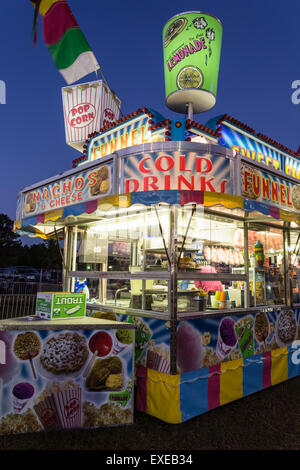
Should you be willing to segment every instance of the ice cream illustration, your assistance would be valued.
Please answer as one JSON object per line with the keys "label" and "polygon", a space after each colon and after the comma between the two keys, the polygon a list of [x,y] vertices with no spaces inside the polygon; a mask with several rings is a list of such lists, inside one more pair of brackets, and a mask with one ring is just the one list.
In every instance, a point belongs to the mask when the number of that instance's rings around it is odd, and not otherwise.
{"label": "ice cream illustration", "polygon": [[177,332],[177,364],[182,374],[189,371],[196,370],[202,367],[203,353],[203,349],[200,332],[189,322],[184,321],[180,323]]}
{"label": "ice cream illustration", "polygon": [[217,344],[216,353],[220,359],[224,359],[231,351],[236,344],[237,343],[237,339],[235,331],[235,323],[231,318],[227,317],[221,321],[219,328],[218,340]]}
{"label": "ice cream illustration", "polygon": [[114,354],[118,354],[123,351],[126,347],[128,345],[132,343],[133,341],[133,330],[129,329],[117,329],[116,332],[115,336],[116,336],[113,346],[113,352]]}
{"label": "ice cream illustration", "polygon": [[21,382],[23,383],[19,383],[14,386],[12,391],[13,397],[13,406],[14,410],[16,413],[20,413],[32,397],[34,394],[34,388],[31,384],[26,382]]}

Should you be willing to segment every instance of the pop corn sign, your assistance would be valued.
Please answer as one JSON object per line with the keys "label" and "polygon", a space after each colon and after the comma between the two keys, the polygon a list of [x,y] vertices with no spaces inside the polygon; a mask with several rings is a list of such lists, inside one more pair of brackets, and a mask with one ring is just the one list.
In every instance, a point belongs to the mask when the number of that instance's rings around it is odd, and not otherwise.
{"label": "pop corn sign", "polygon": [[62,96],[64,116],[66,143],[72,146],[77,150],[82,152],[84,143],[92,133],[97,132],[103,127],[115,121],[119,118],[120,110],[120,100],[105,86],[101,80],[70,86],[62,87]]}
{"label": "pop corn sign", "polygon": [[96,110],[94,106],[90,103],[80,103],[80,104],[74,107],[70,110],[68,118],[69,124],[72,128],[82,128],[90,125],[94,120],[96,116]]}

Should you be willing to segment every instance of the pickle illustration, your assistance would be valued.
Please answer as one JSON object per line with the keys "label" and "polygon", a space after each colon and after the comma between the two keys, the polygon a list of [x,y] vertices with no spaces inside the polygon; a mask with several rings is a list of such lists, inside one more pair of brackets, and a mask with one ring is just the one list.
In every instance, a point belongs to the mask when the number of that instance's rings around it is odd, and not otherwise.
{"label": "pickle illustration", "polygon": [[68,309],[66,308],[64,308],[64,313],[68,315],[71,315],[76,313],[80,310],[81,306],[79,305],[77,305],[73,307]]}

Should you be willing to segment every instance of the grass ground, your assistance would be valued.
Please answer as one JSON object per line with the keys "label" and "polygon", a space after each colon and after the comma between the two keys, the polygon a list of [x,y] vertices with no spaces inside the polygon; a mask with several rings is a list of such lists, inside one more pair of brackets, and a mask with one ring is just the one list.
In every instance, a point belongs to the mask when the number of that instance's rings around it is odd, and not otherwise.
{"label": "grass ground", "polygon": [[78,430],[17,435],[0,436],[0,450],[95,450],[99,451],[118,450],[162,450],[166,451],[214,450],[300,450],[300,376],[288,381],[221,407],[181,424],[172,425],[145,414],[136,412],[133,425],[124,427],[102,428],[87,430]]}

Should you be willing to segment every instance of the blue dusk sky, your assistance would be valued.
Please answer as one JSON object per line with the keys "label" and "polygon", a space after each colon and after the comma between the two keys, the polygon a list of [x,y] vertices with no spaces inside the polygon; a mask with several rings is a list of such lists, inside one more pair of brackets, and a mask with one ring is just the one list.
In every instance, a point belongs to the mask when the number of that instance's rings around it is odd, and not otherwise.
{"label": "blue dusk sky", "polygon": [[[70,7],[93,50],[108,83],[122,101],[122,111],[124,115],[144,106],[149,106],[168,118],[181,117],[166,107],[163,68],[162,33],[163,26],[173,16],[184,11],[201,11],[218,17],[223,25],[223,37],[216,107],[193,118],[204,125],[213,116],[226,113],[293,150],[297,150],[300,143],[300,104],[292,104],[292,81],[300,80],[300,36],[299,31],[300,3],[296,0],[281,2],[254,0],[247,2],[240,0],[191,1],[187,3],[180,1],[153,0],[149,3],[135,0],[104,2],[97,0],[69,0]],[[0,29],[0,79],[6,84],[6,104],[0,104],[1,163],[0,182],[0,211],[14,220],[17,193],[25,187],[71,169],[73,160],[81,155],[66,144],[61,94],[61,88],[67,85],[56,68],[42,38],[41,17],[38,23],[38,39],[36,47],[32,45],[31,33],[34,10],[29,0],[18,0],[14,2],[1,2]],[[90,74],[77,83],[100,79],[101,75]]]}

